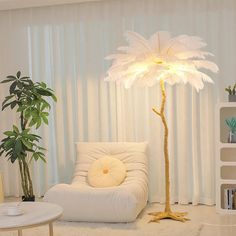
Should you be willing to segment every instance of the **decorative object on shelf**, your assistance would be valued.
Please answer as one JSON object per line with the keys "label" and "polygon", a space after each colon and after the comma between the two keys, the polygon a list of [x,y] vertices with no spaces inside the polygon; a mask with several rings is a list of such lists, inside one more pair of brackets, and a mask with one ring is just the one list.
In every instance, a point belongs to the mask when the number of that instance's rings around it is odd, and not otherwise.
{"label": "decorative object on shelf", "polygon": [[233,209],[235,209],[236,211],[236,188],[233,194]]}
{"label": "decorative object on shelf", "polygon": [[225,120],[226,124],[227,124],[230,130],[230,132],[228,138],[228,143],[236,143],[236,118],[232,117],[233,118],[229,118]]}
{"label": "decorative object on shelf", "polygon": [[34,201],[33,185],[32,183],[29,166],[32,159],[36,161],[39,159],[46,162],[44,153],[45,149],[38,145],[41,138],[40,136],[33,133],[33,128],[38,129],[42,123],[48,124],[48,111],[50,108],[50,104],[43,97],[51,97],[56,103],[56,98],[52,89],[48,88],[44,82],[33,82],[29,77],[25,76],[21,77],[21,73],[19,70],[16,75],[17,76],[10,75],[0,83],[11,83],[9,89],[9,95],[6,96],[2,104],[2,110],[10,107],[13,110],[19,115],[19,126],[13,125],[13,129],[5,132],[4,133],[6,137],[1,140],[0,149],[0,156],[4,154],[13,164],[17,160],[19,165],[22,187],[24,196],[22,198],[23,201]]}
{"label": "decorative object on shelf", "polygon": [[164,127],[164,147],[165,169],[166,202],[164,212],[158,212],[150,213],[154,218],[149,222],[159,222],[160,219],[168,218],[184,222],[189,219],[185,218],[186,213],[172,212],[170,205],[170,182],[169,171],[168,136],[168,128],[165,113],[166,94],[165,87],[165,83],[172,85],[179,83],[188,83],[191,85],[198,91],[204,87],[204,82],[213,83],[212,79],[204,73],[198,70],[200,68],[208,69],[215,73],[218,72],[218,68],[215,63],[206,60],[206,56],[213,55],[200,49],[207,45],[200,38],[194,36],[182,35],[172,38],[168,32],[157,32],[148,40],[147,40],[137,33],[128,31],[126,37],[129,43],[129,46],[117,48],[120,52],[117,54],[111,55],[105,58],[114,60],[112,65],[108,71],[108,76],[104,79],[107,81],[115,81],[123,83],[126,89],[127,88],[131,87],[134,83],[140,86],[152,86],[158,82],[160,85],[162,97],[162,101],[160,110],[153,108],[154,113],[160,117]]}
{"label": "decorative object on shelf", "polygon": [[0,202],[1,204],[4,200],[4,196],[3,185],[3,181],[2,176],[0,171]]}
{"label": "decorative object on shelf", "polygon": [[228,93],[228,101],[231,102],[236,102],[236,82],[231,89],[231,86],[227,86],[229,87],[225,88],[225,91],[229,92]]}
{"label": "decorative object on shelf", "polygon": [[235,210],[236,210],[236,189],[234,188],[227,188],[225,189],[224,190],[224,209]]}

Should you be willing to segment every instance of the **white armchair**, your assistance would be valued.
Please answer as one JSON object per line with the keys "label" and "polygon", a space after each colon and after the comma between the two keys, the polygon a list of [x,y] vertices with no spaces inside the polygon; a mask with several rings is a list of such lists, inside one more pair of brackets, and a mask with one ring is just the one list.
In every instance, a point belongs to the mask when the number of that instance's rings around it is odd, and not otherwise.
{"label": "white armchair", "polygon": [[[77,159],[73,181],[70,185],[64,184],[60,184],[56,185],[46,192],[44,199],[45,201],[55,203],[63,207],[64,211],[62,219],[70,221],[112,222],[133,222],[141,211],[146,205],[148,197],[148,171],[146,151],[147,147],[147,143],[101,143],[77,143]],[[107,155],[108,155],[119,159],[125,164],[127,172],[124,182],[118,186],[114,187],[100,188],[91,187],[88,183],[87,178],[87,172],[92,162]]]}

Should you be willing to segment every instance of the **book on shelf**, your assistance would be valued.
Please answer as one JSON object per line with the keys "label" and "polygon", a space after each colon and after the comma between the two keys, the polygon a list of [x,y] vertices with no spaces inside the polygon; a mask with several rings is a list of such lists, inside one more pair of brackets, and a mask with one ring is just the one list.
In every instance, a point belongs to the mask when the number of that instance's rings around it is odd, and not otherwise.
{"label": "book on shelf", "polygon": [[224,189],[224,209],[235,210],[236,210],[236,188],[228,188]]}
{"label": "book on shelf", "polygon": [[236,191],[234,192],[233,201],[233,206],[235,210],[236,208]]}

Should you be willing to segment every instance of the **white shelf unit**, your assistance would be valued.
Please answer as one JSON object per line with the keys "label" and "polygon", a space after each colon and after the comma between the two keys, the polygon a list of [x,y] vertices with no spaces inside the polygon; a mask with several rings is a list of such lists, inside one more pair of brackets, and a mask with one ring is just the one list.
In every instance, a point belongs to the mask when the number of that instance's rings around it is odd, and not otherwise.
{"label": "white shelf unit", "polygon": [[235,117],[236,119],[236,102],[229,102],[227,103],[221,103],[217,105],[216,112],[216,204],[217,212],[222,213],[236,214],[236,210],[230,210],[224,208],[224,189],[231,188],[236,188],[236,143],[228,143],[228,138],[229,130],[224,120],[228,118]]}

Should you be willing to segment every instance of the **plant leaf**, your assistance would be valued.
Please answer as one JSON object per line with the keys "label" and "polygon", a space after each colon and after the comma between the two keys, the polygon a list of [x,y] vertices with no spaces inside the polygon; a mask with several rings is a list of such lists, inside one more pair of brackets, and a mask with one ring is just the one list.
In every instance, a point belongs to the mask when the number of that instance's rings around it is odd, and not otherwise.
{"label": "plant leaf", "polygon": [[7,100],[8,101],[16,95],[11,95],[6,97],[5,98],[5,99],[2,104],[2,106],[6,104]]}
{"label": "plant leaf", "polygon": [[19,155],[22,150],[22,144],[20,140],[19,139],[17,140],[16,141],[13,153],[17,154],[15,155],[17,155],[18,153]]}
{"label": "plant leaf", "polygon": [[9,90],[10,94],[14,93],[17,83],[16,81],[14,82],[10,85],[10,86]]}
{"label": "plant leaf", "polygon": [[44,123],[48,125],[48,117],[47,119],[46,115],[41,114],[42,119]]}
{"label": "plant leaf", "polygon": [[17,78],[15,76],[11,75],[10,75],[5,78],[17,80]]}
{"label": "plant leaf", "polygon": [[18,70],[16,77],[17,75],[18,80],[20,78],[21,74],[20,70],[19,72]]}
{"label": "plant leaf", "polygon": [[12,103],[11,101],[10,107],[11,105],[11,109],[15,109],[13,108],[17,105],[17,101],[13,101]]}
{"label": "plant leaf", "polygon": [[52,92],[49,91],[44,89],[39,88],[37,89],[36,89],[39,94],[45,96],[52,96],[53,95]]}
{"label": "plant leaf", "polygon": [[13,125],[13,128],[14,132],[17,132],[15,133],[19,134],[19,130],[17,126]]}
{"label": "plant leaf", "polygon": [[6,83],[12,81],[14,81],[16,79],[14,78],[10,79],[7,79],[0,82],[2,83]]}
{"label": "plant leaf", "polygon": [[26,140],[24,139],[21,140],[22,142],[27,148],[32,149],[32,144]]}
{"label": "plant leaf", "polygon": [[3,133],[6,135],[9,136],[15,136],[15,133],[11,131],[7,131]]}
{"label": "plant leaf", "polygon": [[2,111],[3,110],[12,104],[14,102],[10,102],[6,104],[5,103],[2,107]]}

